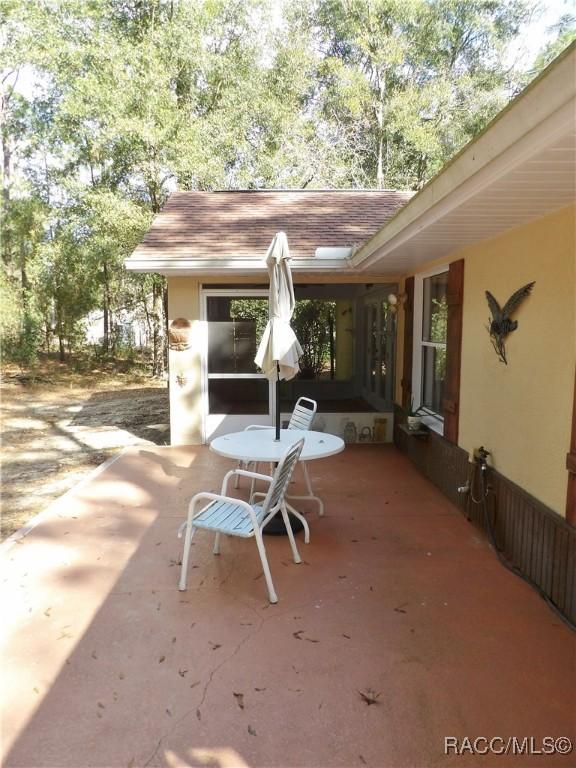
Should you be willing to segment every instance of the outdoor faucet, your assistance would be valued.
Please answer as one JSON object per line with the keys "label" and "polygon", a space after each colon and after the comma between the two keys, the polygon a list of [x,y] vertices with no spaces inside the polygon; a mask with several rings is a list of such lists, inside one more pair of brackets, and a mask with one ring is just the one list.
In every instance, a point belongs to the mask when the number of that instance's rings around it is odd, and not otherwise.
{"label": "outdoor faucet", "polygon": [[482,446],[479,448],[474,450],[474,460],[480,467],[482,471],[486,471],[488,467],[487,460],[491,453]]}

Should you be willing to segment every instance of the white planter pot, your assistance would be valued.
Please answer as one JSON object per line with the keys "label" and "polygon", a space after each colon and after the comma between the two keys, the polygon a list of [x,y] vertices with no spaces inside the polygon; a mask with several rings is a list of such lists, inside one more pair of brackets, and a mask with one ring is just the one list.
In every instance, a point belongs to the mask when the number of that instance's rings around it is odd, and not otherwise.
{"label": "white planter pot", "polygon": [[407,427],[409,431],[417,431],[421,428],[422,420],[421,416],[407,416],[406,420],[407,422]]}

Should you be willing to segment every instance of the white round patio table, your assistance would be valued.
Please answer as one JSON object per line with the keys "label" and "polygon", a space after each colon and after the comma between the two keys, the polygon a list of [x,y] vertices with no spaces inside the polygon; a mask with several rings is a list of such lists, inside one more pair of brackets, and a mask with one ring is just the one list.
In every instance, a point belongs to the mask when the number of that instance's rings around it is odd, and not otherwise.
{"label": "white round patio table", "polygon": [[[300,462],[305,462],[328,457],[343,452],[345,445],[340,437],[322,432],[293,430],[284,429],[280,430],[280,440],[275,442],[275,428],[271,427],[254,429],[229,434],[218,437],[211,441],[209,449],[222,456],[239,461],[250,462],[278,463],[289,447],[304,437],[304,444],[300,457]],[[292,500],[313,501],[318,504],[320,516],[323,514],[323,502],[313,491],[306,469],[304,473],[308,494],[300,496],[287,495],[286,498]],[[309,542],[309,530],[306,518],[291,505],[287,503],[289,510],[301,521],[305,531],[305,542]]]}
{"label": "white round patio table", "polygon": [[293,430],[284,429],[280,430],[280,441],[276,442],[274,438],[275,432],[274,427],[260,429],[248,430],[229,434],[218,437],[211,441],[210,450],[225,457],[238,460],[260,462],[279,462],[282,457],[289,447],[304,437],[305,441],[299,461],[307,461],[324,458],[341,452],[344,448],[344,442],[340,437],[322,432]]}

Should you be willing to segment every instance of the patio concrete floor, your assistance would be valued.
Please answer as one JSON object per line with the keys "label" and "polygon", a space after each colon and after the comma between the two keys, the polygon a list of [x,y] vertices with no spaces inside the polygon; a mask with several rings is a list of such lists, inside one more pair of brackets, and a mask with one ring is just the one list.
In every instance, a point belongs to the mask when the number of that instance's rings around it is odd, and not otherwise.
{"label": "patio concrete floor", "polygon": [[[60,501],[27,536],[11,546],[3,555],[3,745],[5,766],[101,767],[182,766],[395,766],[574,765],[574,756],[444,756],[444,738],[573,736],[576,707],[574,635],[527,585],[502,568],[480,533],[391,446],[356,446],[333,458],[308,464],[317,490],[327,504],[324,519],[310,511],[311,544],[299,544],[304,563],[293,565],[286,538],[266,537],[266,547],[280,603],[269,606],[253,540],[225,539],[220,558],[211,554],[212,538],[200,532],[193,547],[188,593],[176,591],[181,542],[175,537],[189,498],[196,490],[217,490],[229,463],[204,448],[131,448],[96,477]],[[367,704],[360,693],[375,694],[375,704]]]}

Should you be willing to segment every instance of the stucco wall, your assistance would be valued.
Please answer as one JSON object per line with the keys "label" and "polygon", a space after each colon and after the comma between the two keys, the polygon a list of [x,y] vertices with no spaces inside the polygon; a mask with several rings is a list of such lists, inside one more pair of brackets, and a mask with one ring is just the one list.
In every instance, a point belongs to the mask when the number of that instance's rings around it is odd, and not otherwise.
{"label": "stucco wall", "polygon": [[190,320],[192,324],[190,349],[182,351],[169,351],[170,385],[170,411],[171,445],[201,444],[202,440],[201,348],[203,343],[204,323],[200,321],[199,284],[197,279],[185,277],[168,278],[168,303],[169,323],[178,317]]}
{"label": "stucco wall", "polygon": [[[465,276],[459,443],[468,451],[481,443],[493,452],[493,464],[503,474],[560,514],[565,512],[567,477],[565,458],[569,446],[576,352],[576,290],[574,216],[575,210],[572,206],[493,240],[463,251]],[[489,289],[502,305],[516,288],[533,280],[537,281],[532,293],[515,315],[520,327],[507,338],[508,366],[500,363],[490,343],[486,328],[488,313],[484,290]]]}
{"label": "stucco wall", "polygon": [[[536,221],[452,254],[444,264],[462,257],[465,261],[459,439],[459,445],[469,452],[482,444],[492,452],[493,465],[504,475],[561,515],[565,514],[567,479],[565,457],[569,446],[576,353],[576,273],[575,206],[570,206]],[[489,314],[484,291],[490,290],[502,306],[516,289],[531,281],[536,282],[533,292],[515,314],[520,327],[509,335],[506,344],[508,366],[498,360],[486,330]],[[428,263],[421,270],[429,269],[434,264]]]}

